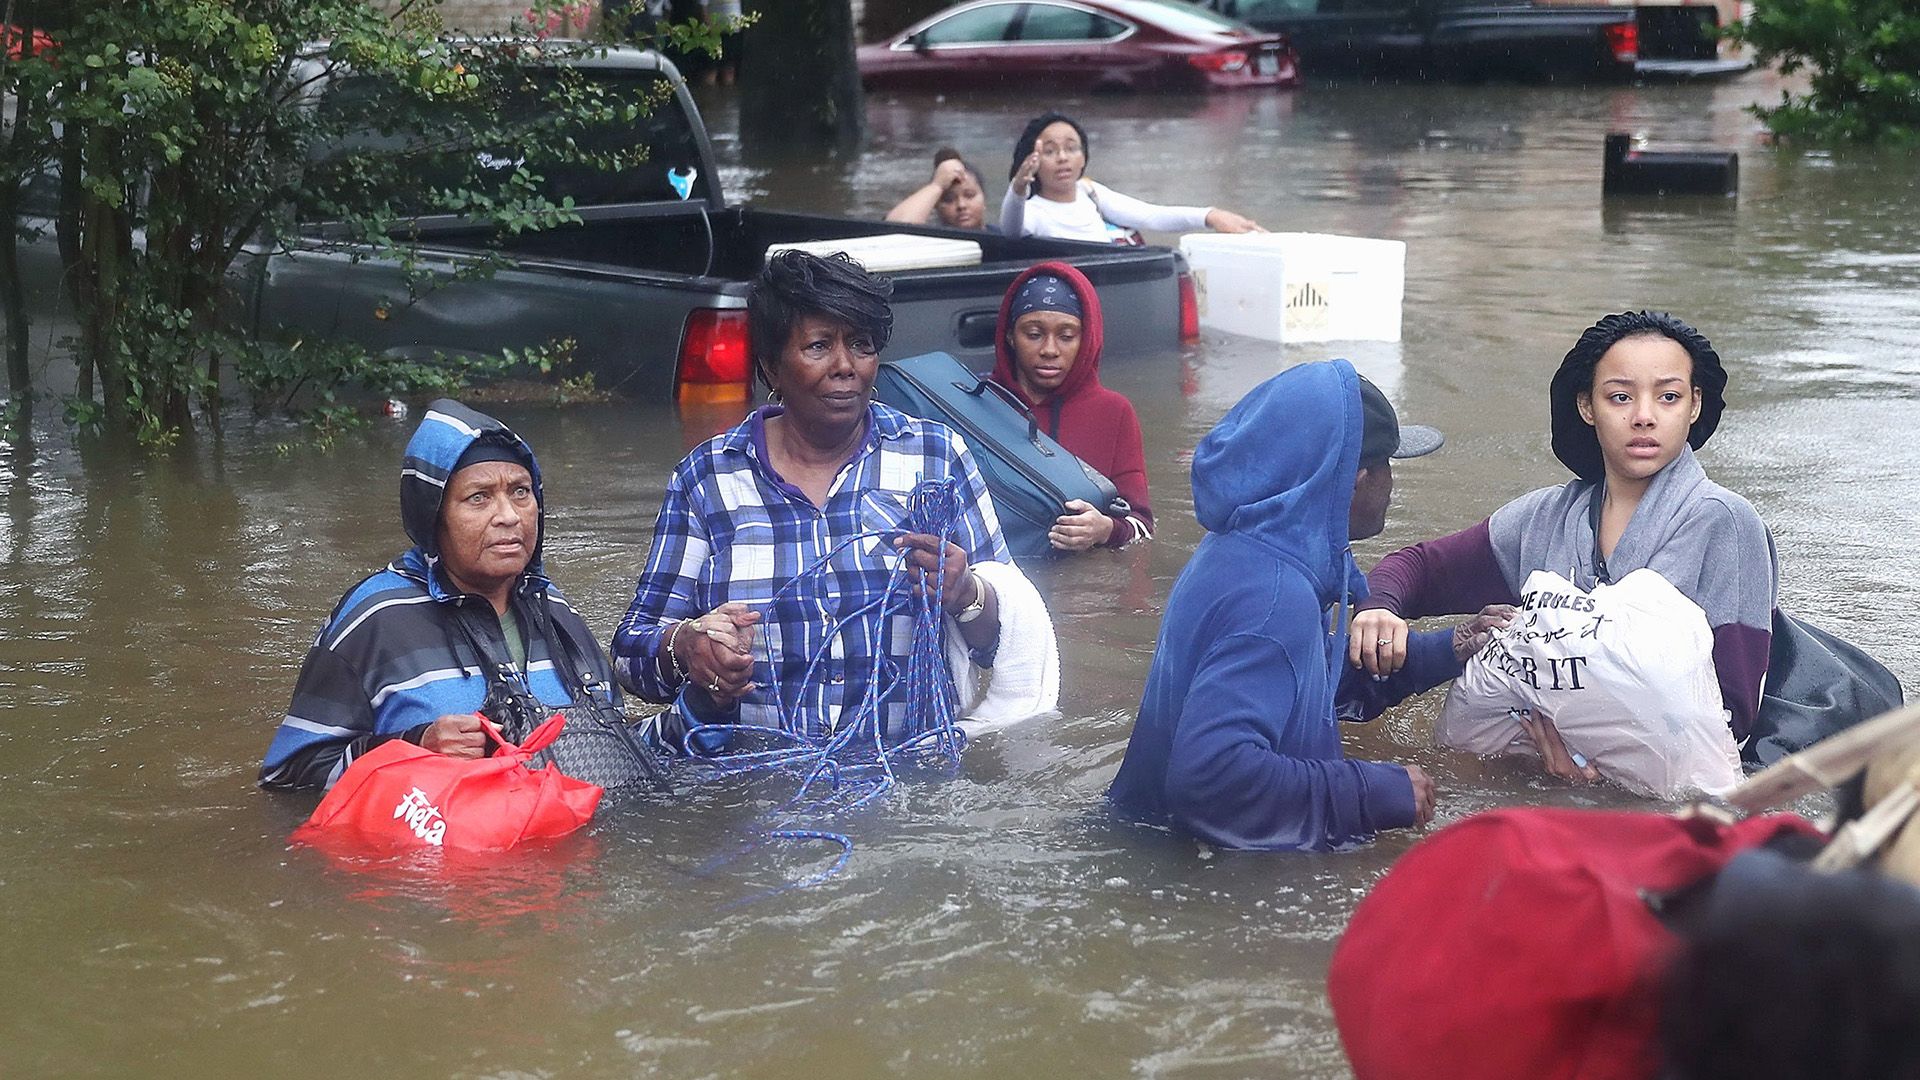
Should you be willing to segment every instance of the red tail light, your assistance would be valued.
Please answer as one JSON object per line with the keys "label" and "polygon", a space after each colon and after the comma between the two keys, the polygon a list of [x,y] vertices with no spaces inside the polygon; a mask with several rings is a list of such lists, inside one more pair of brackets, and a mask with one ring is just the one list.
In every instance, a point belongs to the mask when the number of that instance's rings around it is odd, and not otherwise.
{"label": "red tail light", "polygon": [[1194,67],[1206,72],[1234,73],[1244,70],[1248,63],[1247,53],[1235,50],[1227,50],[1218,52],[1197,54],[1188,57],[1188,62]]}
{"label": "red tail light", "polygon": [[1197,341],[1200,336],[1197,289],[1191,274],[1183,272],[1178,275],[1179,299],[1180,339],[1185,343]]}
{"label": "red tail light", "polygon": [[699,308],[687,316],[679,357],[677,396],[682,400],[744,400],[747,396],[750,367],[747,319],[745,310]]}
{"label": "red tail light", "polygon": [[1622,63],[1634,63],[1638,57],[1638,23],[1628,22],[1607,26],[1604,30],[1605,38],[1615,60]]}

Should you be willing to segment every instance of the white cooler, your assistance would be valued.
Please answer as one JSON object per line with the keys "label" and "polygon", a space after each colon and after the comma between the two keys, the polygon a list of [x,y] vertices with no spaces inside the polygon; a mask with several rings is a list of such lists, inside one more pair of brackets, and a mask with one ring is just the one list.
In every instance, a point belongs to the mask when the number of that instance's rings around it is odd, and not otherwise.
{"label": "white cooler", "polygon": [[823,257],[843,251],[869,272],[882,273],[905,270],[959,267],[979,265],[982,261],[982,248],[976,241],[896,233],[832,240],[823,240],[771,245],[766,252],[767,259],[783,250],[798,249]]}
{"label": "white cooler", "polygon": [[1193,274],[1199,302],[1199,320],[1207,328],[1284,343],[1400,340],[1405,272],[1405,242],[1311,233],[1232,234],[1196,233],[1183,235],[1179,246]]}

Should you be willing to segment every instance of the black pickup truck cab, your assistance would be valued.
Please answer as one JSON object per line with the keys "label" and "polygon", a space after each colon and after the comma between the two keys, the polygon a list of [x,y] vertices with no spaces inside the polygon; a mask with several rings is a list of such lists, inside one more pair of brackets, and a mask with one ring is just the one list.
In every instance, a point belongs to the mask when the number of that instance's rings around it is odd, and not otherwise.
{"label": "black pickup truck cab", "polygon": [[[1040,260],[1063,259],[1085,272],[1102,297],[1111,357],[1165,356],[1176,352],[1192,300],[1177,253],[1165,248],[1120,247],[775,211],[727,203],[704,125],[682,79],[668,61],[649,51],[615,48],[564,61],[642,95],[667,87],[660,104],[623,135],[648,147],[647,163],[626,171],[554,170],[544,179],[550,194],[572,196],[581,221],[562,227],[500,238],[492,229],[458,217],[418,217],[405,223],[433,280],[421,289],[396,262],[345,240],[337,227],[316,221],[283,247],[262,243],[246,247],[229,272],[236,318],[256,334],[350,341],[383,354],[416,358],[494,355],[572,340],[572,371],[593,373],[598,386],[632,398],[716,401],[746,396],[751,381],[745,315],[747,287],[771,245],[903,233],[971,240],[982,248],[979,265],[892,271],[895,323],[887,357],[946,350],[980,371],[993,366],[993,327],[1001,297],[1018,272]],[[59,182],[49,174],[28,185],[22,208],[21,268],[33,304],[57,321],[65,302],[54,227]],[[494,251],[510,261],[489,275],[457,275]],[[684,198],[667,175],[669,169],[692,181]],[[344,82],[326,93],[352,93]]]}
{"label": "black pickup truck cab", "polygon": [[1729,74],[1745,69],[1746,63],[1718,58],[1718,13],[1711,4],[1567,5],[1518,0],[1205,0],[1205,6],[1263,30],[1287,33],[1302,59],[1302,69],[1312,75],[1347,74],[1470,81],[1501,78],[1562,82],[1624,81],[1637,77],[1681,77]]}
{"label": "black pickup truck cab", "polygon": [[[1167,248],[1128,248],[767,210],[726,202],[704,124],[683,82],[669,62],[650,51],[614,49],[571,62],[601,80],[633,83],[641,94],[665,80],[672,90],[634,134],[648,146],[649,158],[639,169],[618,175],[586,173],[547,179],[576,200],[580,223],[504,238],[461,218],[420,218],[408,226],[419,238],[425,263],[448,275],[492,249],[513,261],[493,274],[418,292],[410,301],[399,266],[324,242],[328,226],[316,224],[290,253],[259,253],[251,289],[259,332],[298,332],[351,340],[381,351],[421,356],[455,353],[486,354],[572,339],[575,370],[591,371],[602,389],[654,400],[744,392],[748,376],[745,315],[747,282],[762,267],[769,245],[903,233],[971,240],[982,247],[980,265],[892,272],[895,324],[888,357],[947,350],[980,371],[993,364],[993,326],[1001,296],[1019,271],[1043,259],[1064,259],[1083,271],[1101,293],[1115,355],[1166,355],[1178,348],[1184,299],[1178,255]],[[694,173],[685,199],[667,178],[669,169]]]}

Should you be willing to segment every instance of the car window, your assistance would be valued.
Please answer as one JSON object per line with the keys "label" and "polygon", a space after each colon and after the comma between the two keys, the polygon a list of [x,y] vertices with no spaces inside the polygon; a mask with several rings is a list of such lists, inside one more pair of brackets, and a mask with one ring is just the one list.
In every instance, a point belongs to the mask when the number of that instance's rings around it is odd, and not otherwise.
{"label": "car window", "polygon": [[[579,206],[679,200],[670,171],[692,172],[689,197],[709,198],[711,178],[699,173],[700,153],[692,122],[676,97],[664,89],[665,75],[648,69],[582,68],[577,73],[601,87],[611,102],[654,102],[650,110],[633,120],[578,126],[567,133],[581,150],[591,154],[625,154],[643,146],[647,158],[634,167],[608,170],[577,162],[538,162],[531,164],[540,193],[555,201],[570,198]],[[391,196],[395,206],[407,216],[432,210],[418,193],[442,187],[487,186],[487,175],[497,175],[504,186],[524,155],[512,142],[497,147],[466,147],[450,155],[419,151],[416,181]],[[533,68],[499,108],[514,122],[536,123],[548,115],[548,99],[561,75],[552,68]],[[399,152],[420,145],[419,131],[366,129],[313,152],[322,160],[354,154]],[[378,106],[386,89],[370,78],[345,77],[330,85],[321,101],[321,109],[339,109],[351,120]],[[322,220],[326,215],[310,198],[296,208],[301,220]],[[483,107],[481,103],[449,99],[442,107],[451,110]],[[471,153],[489,173],[473,173]]]}
{"label": "car window", "polygon": [[1118,37],[1128,29],[1124,24],[1094,12],[1050,4],[1029,4],[1018,35],[1021,41],[1084,41],[1107,40]]}
{"label": "car window", "polygon": [[1178,33],[1216,34],[1224,32],[1244,31],[1249,29],[1245,24],[1181,0],[1111,0],[1107,5],[1123,16],[1152,24],[1162,29]]}
{"label": "car window", "polygon": [[959,12],[927,27],[922,33],[926,45],[971,44],[1006,40],[1014,15],[1018,10],[1019,5],[1008,3],[987,5]]}
{"label": "car window", "polygon": [[1318,14],[1357,14],[1399,12],[1409,10],[1410,0],[1237,0],[1231,12],[1239,18],[1255,21]]}
{"label": "car window", "polygon": [[1229,9],[1231,14],[1241,19],[1253,21],[1262,19],[1314,14],[1324,9],[1321,0],[1235,0],[1233,7]]}

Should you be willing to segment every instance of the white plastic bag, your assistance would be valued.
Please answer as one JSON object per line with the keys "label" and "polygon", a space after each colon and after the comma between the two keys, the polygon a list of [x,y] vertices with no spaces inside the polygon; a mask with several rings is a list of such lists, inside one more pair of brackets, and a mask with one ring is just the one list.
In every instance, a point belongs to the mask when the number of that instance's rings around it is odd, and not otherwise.
{"label": "white plastic bag", "polygon": [[1514,714],[1525,709],[1552,722],[1570,752],[1583,756],[1602,776],[1643,795],[1674,800],[1697,790],[1720,795],[1743,779],[1712,659],[1713,637],[1702,610],[1653,570],[1640,568],[1614,584],[1583,592],[1555,572],[1535,571],[1525,582],[1518,616],[1475,656],[1452,686],[1434,733],[1439,745],[1483,755],[1538,752]]}

